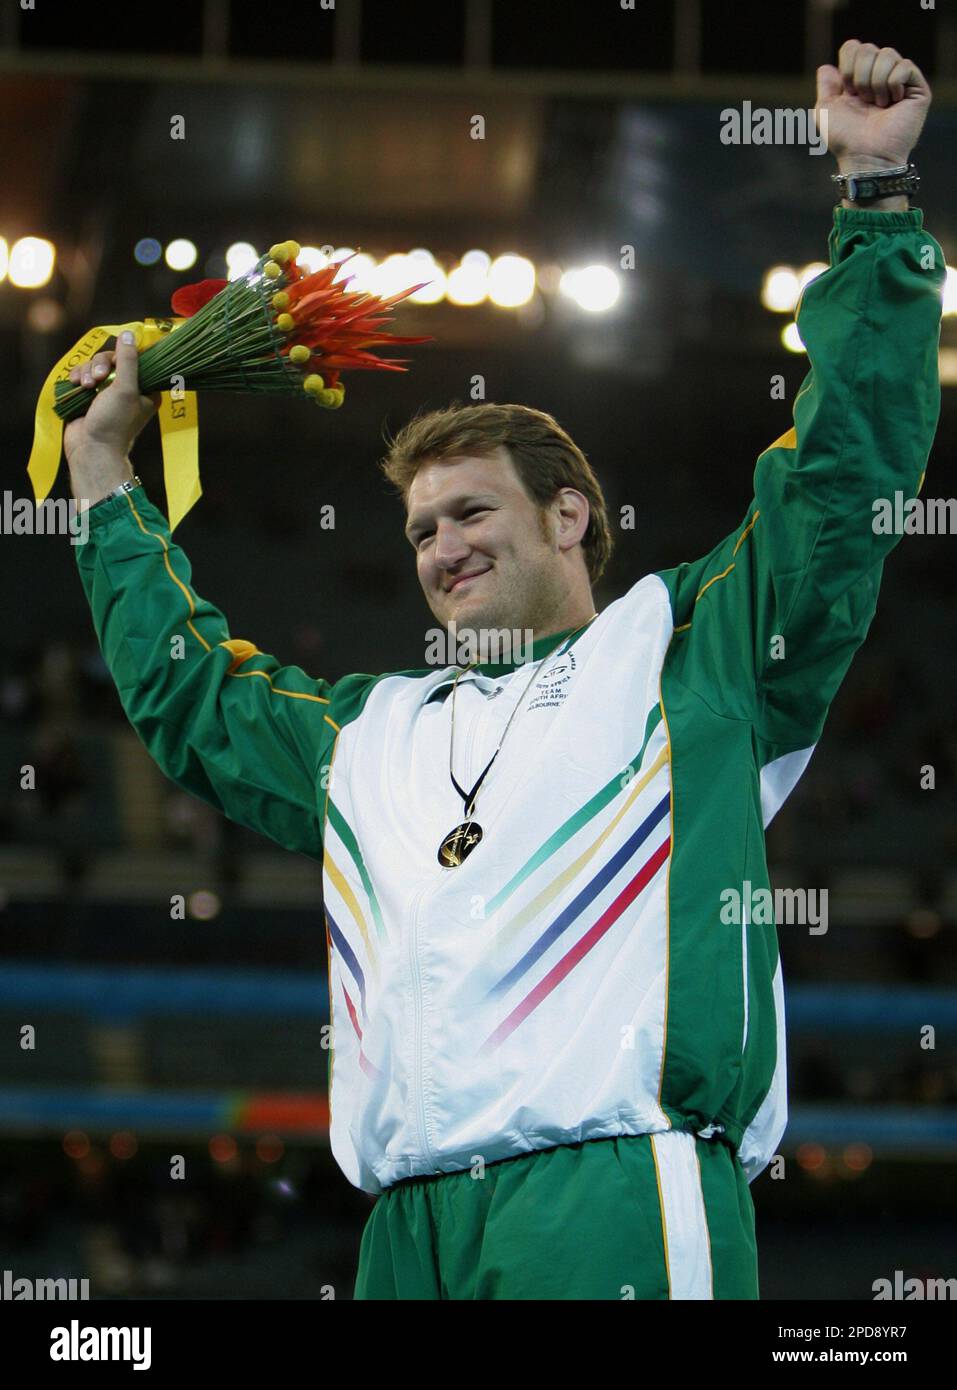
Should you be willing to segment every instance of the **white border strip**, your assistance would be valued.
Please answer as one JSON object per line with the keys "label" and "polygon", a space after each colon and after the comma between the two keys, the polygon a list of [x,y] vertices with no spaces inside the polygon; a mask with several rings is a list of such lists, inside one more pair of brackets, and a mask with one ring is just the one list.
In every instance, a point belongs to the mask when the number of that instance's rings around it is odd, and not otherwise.
{"label": "white border strip", "polygon": [[679,1130],[650,1135],[657,1170],[665,1250],[668,1271],[671,1300],[713,1300],[713,1276],[709,1235],[694,1135]]}

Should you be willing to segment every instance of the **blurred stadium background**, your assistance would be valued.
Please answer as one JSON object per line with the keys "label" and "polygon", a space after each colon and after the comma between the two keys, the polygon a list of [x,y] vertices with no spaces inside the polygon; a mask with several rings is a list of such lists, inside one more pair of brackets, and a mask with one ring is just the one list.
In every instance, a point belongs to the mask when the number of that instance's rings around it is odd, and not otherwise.
{"label": "blurred stadium background", "polygon": [[[638,508],[597,597],[601,608],[647,572],[706,552],[745,514],[756,455],[784,430],[807,363],[791,324],[796,288],[827,259],[833,163],[797,147],[727,147],[718,140],[720,110],[729,105],[813,106],[813,72],[848,36],[892,45],[921,64],[936,98],[918,153],[927,228],[956,257],[957,19],[940,4],[805,2],[753,7],[689,0],[515,5],[507,0],[338,0],[335,9],[207,1],[156,12],[147,40],[135,6],[4,8],[0,20],[0,228],[3,487],[24,498],[35,396],[51,364],[90,325],[167,312],[170,292],[284,238],[366,252],[369,284],[397,284],[414,249],[429,256],[442,297],[402,307],[395,331],[435,334],[404,376],[355,375],[336,414],[271,399],[201,400],[204,497],[178,531],[199,591],[224,609],[234,634],[326,678],[419,665],[428,618],[394,500],[376,470],[385,426],[394,432],[417,408],[467,400],[476,373],[490,398],[551,410],[595,463],[612,509]],[[328,1154],[325,952],[319,867],[227,822],[162,779],[127,724],[100,654],[66,539],[2,535],[6,638],[0,650],[0,1266],[21,1275],[90,1277],[96,1296],[202,1298],[351,1296],[359,1239],[372,1200],[349,1186]],[[768,832],[772,884],[829,890],[829,931],[781,926],[789,1022],[791,1122],[782,1146],[786,1177],[755,1182],[763,1297],[869,1298],[876,1277],[957,1275],[957,840],[953,536],[908,536],[887,565],[878,613],[803,780]],[[953,279],[942,334],[943,413],[924,497],[949,495],[957,372]],[[164,504],[155,427],[135,455],[152,499]],[[170,1154],[187,1158],[187,1181],[170,1181]],[[170,920],[170,895],[186,895],[186,920]],[[772,374],[785,375],[787,401],[770,399]],[[37,767],[36,791],[19,789],[25,763]],[[35,1051],[19,1048],[25,1023],[37,1029]],[[171,116],[185,117],[185,140],[170,139]],[[921,790],[920,768],[935,768],[936,790]],[[485,116],[485,140],[469,136],[473,115]],[[635,269],[620,269],[621,247],[635,247]],[[335,506],[335,530],[319,525],[324,504]]]}

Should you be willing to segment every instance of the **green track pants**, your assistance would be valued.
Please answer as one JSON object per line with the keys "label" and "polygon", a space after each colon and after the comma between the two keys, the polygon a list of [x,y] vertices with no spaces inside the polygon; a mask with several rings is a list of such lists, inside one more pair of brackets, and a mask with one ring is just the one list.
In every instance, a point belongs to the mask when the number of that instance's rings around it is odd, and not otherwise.
{"label": "green track pants", "polygon": [[758,1299],[753,1205],[746,1176],[732,1150],[720,1140],[704,1141],[689,1133],[672,1132],[594,1140],[542,1150],[486,1165],[481,1177],[470,1170],[407,1180],[394,1184],[378,1198],[362,1235],[355,1299],[654,1300],[683,1299]]}

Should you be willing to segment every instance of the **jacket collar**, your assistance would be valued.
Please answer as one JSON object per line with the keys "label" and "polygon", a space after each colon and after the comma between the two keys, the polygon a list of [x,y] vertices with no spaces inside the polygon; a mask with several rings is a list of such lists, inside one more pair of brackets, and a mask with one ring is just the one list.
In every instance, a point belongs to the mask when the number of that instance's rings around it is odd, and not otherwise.
{"label": "jacket collar", "polygon": [[[552,651],[558,649],[564,640],[580,629],[567,629],[540,637],[533,642],[530,656],[526,662],[480,663],[467,668],[459,681],[460,685],[471,679],[482,686],[523,666],[540,661]],[[435,671],[433,679],[426,679],[419,707],[440,696],[444,697],[453,684],[457,675],[463,668],[454,666]]]}

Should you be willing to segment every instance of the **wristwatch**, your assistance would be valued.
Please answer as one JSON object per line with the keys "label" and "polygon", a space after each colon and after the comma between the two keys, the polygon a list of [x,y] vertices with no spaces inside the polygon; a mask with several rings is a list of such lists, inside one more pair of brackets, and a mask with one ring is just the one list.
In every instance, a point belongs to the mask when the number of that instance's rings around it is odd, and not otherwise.
{"label": "wristwatch", "polygon": [[881,198],[902,194],[911,195],[917,192],[921,180],[915,163],[907,164],[870,171],[863,170],[831,175],[832,181],[838,184],[842,195],[850,201],[864,205]]}
{"label": "wristwatch", "polygon": [[126,480],[108,494],[94,503],[86,510],[89,512],[118,496],[134,491],[136,488],[142,486],[142,480],[134,474],[133,477]]}

